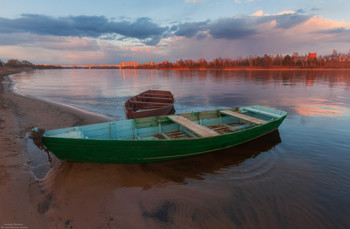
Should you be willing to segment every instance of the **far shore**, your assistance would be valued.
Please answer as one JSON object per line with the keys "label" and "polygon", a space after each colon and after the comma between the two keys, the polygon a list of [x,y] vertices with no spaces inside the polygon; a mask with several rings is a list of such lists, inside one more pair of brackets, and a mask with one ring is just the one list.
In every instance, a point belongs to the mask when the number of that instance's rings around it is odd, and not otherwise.
{"label": "far shore", "polygon": [[[205,70],[212,71],[210,70],[216,71],[214,70],[219,70],[240,71],[313,71],[332,70],[350,70],[350,68],[289,68],[291,67],[287,68],[288,67],[284,68],[169,68],[149,69],[152,70]],[[141,69],[134,69],[137,70],[143,70]]]}
{"label": "far shore", "polygon": [[[158,68],[157,67],[151,68],[131,68],[125,67],[127,68],[105,67],[91,67],[91,69],[107,69],[128,70],[189,70],[189,71],[193,70],[193,71],[197,70],[216,71],[220,70],[225,71],[308,71],[337,70],[350,70],[350,67],[319,67],[315,68],[297,67],[271,67],[267,68],[249,67],[225,68],[202,68],[176,67],[168,68],[164,67]],[[78,67],[72,68],[62,67],[64,68],[55,68],[45,67],[37,68],[33,68],[34,70],[51,69],[55,70],[56,69],[90,69],[87,67],[79,67],[79,64]]]}

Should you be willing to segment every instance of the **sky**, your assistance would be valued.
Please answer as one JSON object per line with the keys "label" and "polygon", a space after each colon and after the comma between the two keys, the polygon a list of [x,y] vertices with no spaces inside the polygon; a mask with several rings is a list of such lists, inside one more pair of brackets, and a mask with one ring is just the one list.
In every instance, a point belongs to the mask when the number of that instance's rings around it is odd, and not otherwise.
{"label": "sky", "polygon": [[170,61],[205,58],[209,61],[219,57],[235,59],[241,57],[284,54],[298,53],[303,56],[309,52],[316,52],[320,55],[329,55],[335,50],[347,54],[350,50],[350,0],[189,0],[129,0],[125,1],[113,0],[62,0],[58,1],[42,0],[0,0],[0,60],[17,59],[30,61],[35,64],[119,64],[125,61],[144,63]]}

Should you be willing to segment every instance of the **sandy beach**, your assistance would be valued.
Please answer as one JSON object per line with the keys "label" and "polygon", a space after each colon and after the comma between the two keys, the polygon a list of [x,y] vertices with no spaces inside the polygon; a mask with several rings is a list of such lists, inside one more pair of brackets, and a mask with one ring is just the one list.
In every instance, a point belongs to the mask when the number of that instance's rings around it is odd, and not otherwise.
{"label": "sandy beach", "polygon": [[[19,72],[23,69],[14,69],[2,67],[0,70],[0,176],[0,224],[1,228],[23,228],[70,228],[74,218],[70,213],[79,213],[74,210],[68,213],[67,208],[63,209],[70,217],[66,219],[62,216],[56,217],[54,213],[51,214],[50,210],[53,204],[60,208],[60,198],[54,195],[50,189],[50,179],[53,174],[49,174],[45,179],[39,180],[33,174],[28,165],[30,159],[26,151],[25,134],[30,131],[33,126],[39,126],[46,129],[51,129],[76,125],[88,124],[101,122],[107,120],[105,118],[96,116],[55,104],[32,98],[21,96],[10,91],[11,81],[5,76],[10,74]],[[55,173],[54,169],[61,169],[58,161],[50,173]],[[75,169],[73,164],[63,165],[64,169],[67,165],[69,169]],[[55,185],[60,186],[60,184],[55,183]]]}

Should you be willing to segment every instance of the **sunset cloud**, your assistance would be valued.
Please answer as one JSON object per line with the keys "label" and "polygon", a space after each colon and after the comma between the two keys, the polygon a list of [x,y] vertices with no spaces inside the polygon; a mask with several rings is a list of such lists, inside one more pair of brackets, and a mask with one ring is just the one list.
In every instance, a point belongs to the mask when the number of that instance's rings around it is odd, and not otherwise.
{"label": "sunset cloud", "polygon": [[290,14],[294,14],[297,12],[293,11],[283,11],[276,14],[279,15]]}
{"label": "sunset cloud", "polygon": [[258,11],[251,15],[254,16],[263,16],[264,15],[262,10],[260,10]]}
{"label": "sunset cloud", "polygon": [[[294,13],[290,11],[276,15],[269,16],[263,15],[259,15],[259,17],[242,15],[232,17],[220,18],[213,21],[208,20],[200,22],[188,22],[175,24],[171,28],[167,26],[162,26],[154,22],[149,18],[138,18],[133,21],[128,21],[124,20],[120,21],[110,20],[103,16],[73,16],[56,18],[43,15],[23,14],[18,18],[12,19],[0,18],[0,34],[25,34],[25,33],[45,36],[102,38],[106,40],[115,40],[118,34],[120,40],[128,38],[138,39],[142,44],[153,46],[159,43],[161,39],[167,36],[179,36],[192,37],[196,36],[198,32],[208,31],[213,38],[222,39],[239,39],[259,33],[258,25],[263,23],[275,21],[276,28],[283,28],[287,29],[304,22],[308,20],[311,16]],[[198,37],[203,38],[203,34]]]}
{"label": "sunset cloud", "polygon": [[0,46],[13,46],[34,47],[38,47],[47,49],[58,50],[93,51],[100,49],[98,43],[95,39],[87,38],[72,37],[50,36],[46,36],[48,35],[43,36],[34,34],[24,33],[17,33],[16,35],[10,34],[0,34]]}
{"label": "sunset cloud", "polygon": [[259,32],[254,23],[252,23],[249,17],[235,17],[231,18],[225,18],[219,19],[209,24],[209,32],[212,37],[216,39],[226,39],[233,40],[240,39],[251,36],[258,33]]}
{"label": "sunset cloud", "polygon": [[262,25],[268,23],[273,24],[273,27],[278,28],[289,29],[293,27],[303,23],[311,18],[311,16],[295,13],[289,13],[293,11],[286,12],[275,15],[263,15],[263,12],[258,11],[257,15],[249,16],[241,15],[232,17],[220,18],[213,21],[197,22],[185,23],[173,26],[170,30],[174,31],[174,35],[178,36],[191,37],[195,37],[198,32],[205,31],[215,39],[223,39],[234,40],[241,39],[253,36],[263,32],[266,28]]}
{"label": "sunset cloud", "polygon": [[112,21],[103,16],[73,16],[56,18],[43,15],[29,14],[23,14],[20,18],[12,19],[0,18],[0,34],[27,33],[41,35],[64,36],[97,38],[103,35],[110,34],[117,34],[126,37],[136,38],[147,45],[154,45],[158,43],[161,38],[163,33],[169,28],[163,27],[153,22],[148,18],[139,18],[134,21]]}
{"label": "sunset cloud", "polygon": [[[222,17],[198,21],[188,20],[160,24],[147,17],[141,17],[134,19],[123,18],[115,19],[109,19],[103,16],[88,16],[84,15],[78,16],[55,17],[33,14],[24,14],[16,18],[0,18],[0,50],[2,55],[11,56],[9,49],[18,51],[22,48],[20,55],[29,60],[33,58],[31,51],[36,49],[46,53],[42,57],[36,56],[37,62],[60,60],[64,59],[74,61],[81,58],[85,61],[96,62],[97,59],[106,63],[114,63],[128,59],[141,62],[160,61],[164,60],[173,61],[185,58],[197,59],[202,58],[210,59],[218,57],[229,57],[234,58],[239,56],[262,55],[266,53],[277,54],[283,53],[315,51],[319,52],[336,49],[331,45],[350,42],[350,23],[340,22],[309,14],[305,14],[303,10],[288,10],[269,15],[260,10],[250,15],[241,14],[228,17]],[[56,57],[44,58],[49,53]]]}
{"label": "sunset cloud", "polygon": [[295,26],[304,22],[305,22],[311,18],[311,16],[307,15],[303,15],[295,13],[289,13],[287,14],[282,14],[275,16],[270,17],[274,19],[275,19],[277,23],[276,26],[278,28],[282,28],[287,29]]}
{"label": "sunset cloud", "polygon": [[[286,11],[273,15],[264,15],[261,10],[251,16],[239,15],[238,16],[221,18],[211,21],[177,23],[170,27],[166,26],[162,26],[152,21],[148,18],[138,18],[133,21],[114,21],[102,16],[75,16],[55,18],[43,15],[23,14],[20,18],[12,19],[0,18],[0,34],[7,39],[2,39],[3,45],[14,45],[22,43],[26,44],[32,40],[36,40],[39,38],[32,35],[43,36],[43,43],[47,43],[46,40],[55,37],[58,43],[62,43],[59,37],[94,38],[98,38],[106,40],[114,40],[137,39],[140,44],[151,46],[156,46],[164,37],[172,37],[181,36],[189,38],[202,39],[209,35],[215,39],[221,39],[236,40],[254,36],[266,32],[266,26],[263,24],[271,24],[273,28],[290,29],[309,20],[313,16],[301,14],[293,11]],[[10,39],[8,34],[29,34],[30,39],[25,39],[26,36],[19,36],[20,38]],[[320,30],[319,33],[326,32]]]}
{"label": "sunset cloud", "polygon": [[193,22],[191,23],[184,23],[173,26],[172,29],[174,32],[175,30],[174,35],[178,36],[191,37],[195,36],[199,31],[204,31],[208,29],[208,22]]}

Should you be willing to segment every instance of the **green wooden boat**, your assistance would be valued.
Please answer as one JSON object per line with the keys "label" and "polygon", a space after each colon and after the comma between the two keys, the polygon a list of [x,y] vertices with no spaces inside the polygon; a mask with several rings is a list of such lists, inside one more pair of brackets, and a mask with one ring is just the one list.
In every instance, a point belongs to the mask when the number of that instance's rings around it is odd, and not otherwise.
{"label": "green wooden boat", "polygon": [[264,135],[277,129],[288,114],[284,111],[261,106],[249,106],[245,107],[179,114],[175,115],[159,116],[126,120],[46,131],[42,139],[44,146],[58,158],[62,160],[88,162],[113,163],[142,163],[176,159],[198,155],[231,147],[246,142]]}

